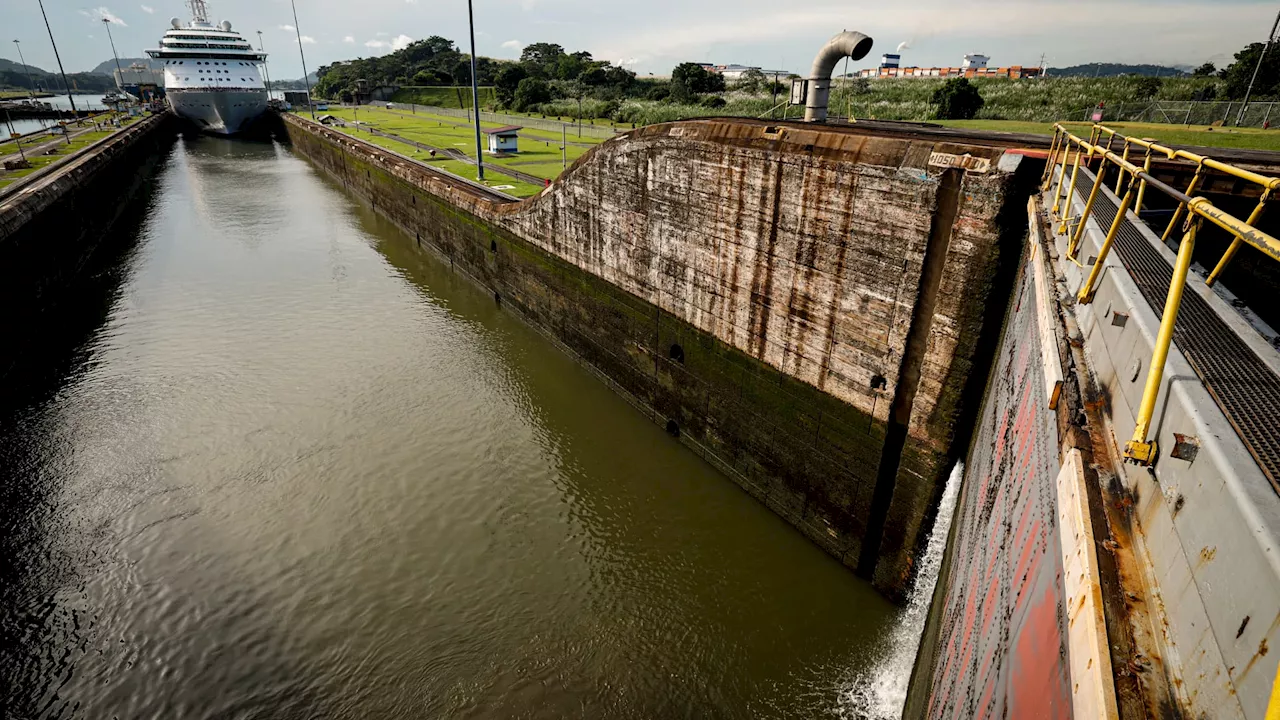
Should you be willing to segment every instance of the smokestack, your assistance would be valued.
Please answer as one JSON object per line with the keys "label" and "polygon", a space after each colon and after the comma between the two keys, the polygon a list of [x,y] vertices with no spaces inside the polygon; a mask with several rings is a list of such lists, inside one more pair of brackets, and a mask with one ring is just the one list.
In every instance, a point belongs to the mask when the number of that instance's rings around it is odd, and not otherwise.
{"label": "smokestack", "polygon": [[845,31],[833,37],[820,51],[815,58],[810,74],[805,118],[805,122],[824,122],[827,118],[827,111],[831,80],[831,74],[839,60],[847,56],[856,61],[866,57],[871,50],[874,41],[869,37],[859,32]]}

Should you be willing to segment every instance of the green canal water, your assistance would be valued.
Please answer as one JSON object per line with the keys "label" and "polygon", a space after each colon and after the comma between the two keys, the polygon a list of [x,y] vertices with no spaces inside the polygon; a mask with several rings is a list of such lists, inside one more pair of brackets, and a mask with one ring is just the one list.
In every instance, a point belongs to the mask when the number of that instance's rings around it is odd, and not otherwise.
{"label": "green canal water", "polygon": [[154,190],[110,238],[83,291],[48,332],[61,341],[16,371],[0,415],[0,459],[5,467],[0,575],[0,677],[6,689],[4,717],[180,718],[813,718],[841,712],[841,688],[886,650],[896,611],[867,586],[631,407],[582,367],[385,221],[360,206],[285,146],[201,137],[181,139],[162,164]]}

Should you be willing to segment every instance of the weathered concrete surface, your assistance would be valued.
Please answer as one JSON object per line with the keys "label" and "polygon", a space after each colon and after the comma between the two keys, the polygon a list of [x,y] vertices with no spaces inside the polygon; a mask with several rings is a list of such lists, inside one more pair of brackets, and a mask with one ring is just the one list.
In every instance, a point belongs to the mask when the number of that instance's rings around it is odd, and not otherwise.
{"label": "weathered concrete surface", "polygon": [[[891,596],[905,588],[929,509],[940,493],[966,393],[984,372],[972,372],[982,329],[999,320],[985,309],[999,257],[1002,211],[1024,201],[1010,198],[1016,162],[999,165],[1004,149],[906,138],[883,139],[852,129],[824,129],[741,120],[700,121],[648,127],[611,140],[578,161],[552,188],[527,201],[507,205],[394,154],[287,115],[286,128],[294,147],[430,248],[448,258],[573,351],[751,492],[842,562],[857,567],[865,542],[874,543],[876,563],[860,568]],[[991,162],[985,175],[929,165],[932,152],[972,155]],[[911,450],[886,459],[881,451],[897,421]],[[897,398],[914,393],[900,419],[890,416]],[[944,223],[934,220],[938,207],[950,202],[954,210]],[[939,193],[951,176],[950,200]]]}

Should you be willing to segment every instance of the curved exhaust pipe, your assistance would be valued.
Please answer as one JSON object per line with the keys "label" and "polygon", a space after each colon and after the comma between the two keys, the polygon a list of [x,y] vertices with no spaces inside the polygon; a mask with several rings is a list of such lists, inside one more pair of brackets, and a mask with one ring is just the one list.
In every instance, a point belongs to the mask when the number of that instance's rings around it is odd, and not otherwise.
{"label": "curved exhaust pipe", "polygon": [[826,122],[827,112],[832,73],[837,63],[846,56],[856,61],[866,57],[872,49],[873,39],[859,32],[845,31],[836,35],[827,42],[815,58],[809,79],[805,118],[805,122]]}

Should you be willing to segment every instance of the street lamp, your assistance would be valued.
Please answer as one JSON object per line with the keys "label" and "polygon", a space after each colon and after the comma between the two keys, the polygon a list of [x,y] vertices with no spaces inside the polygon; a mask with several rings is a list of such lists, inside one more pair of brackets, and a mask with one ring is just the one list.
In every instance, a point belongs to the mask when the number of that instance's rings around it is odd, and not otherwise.
{"label": "street lamp", "polygon": [[113,54],[113,58],[117,69],[116,78],[117,89],[123,91],[122,85],[123,75],[119,62],[118,54],[115,48],[113,38],[110,29],[111,22],[108,18],[104,17],[102,21],[108,35]]}
{"label": "street lamp", "polygon": [[305,63],[305,56],[303,49],[296,11],[296,4],[295,0],[291,0],[291,5],[295,22],[294,24],[297,37],[299,50],[307,93],[308,104],[313,121],[315,120],[314,100],[311,95],[311,88]]}
{"label": "street lamp", "polygon": [[478,180],[483,183],[484,177],[481,138],[480,110],[478,102],[478,90],[477,63],[475,39],[474,20],[472,5],[472,0],[468,0],[468,11],[470,31],[471,59],[471,77],[473,106],[475,122],[475,141],[477,156],[476,160],[478,169]]}
{"label": "street lamp", "polygon": [[17,38],[13,40],[20,58],[20,61],[26,70],[26,73],[29,81],[30,89],[30,95],[31,99],[35,99],[35,85],[31,68],[25,62],[20,46],[20,42]]}
{"label": "street lamp", "polygon": [[[63,66],[52,33],[43,5],[42,0],[38,0],[38,2],[55,55],[64,84],[74,117],[78,117],[78,112],[75,105],[74,99],[71,93],[71,88],[67,80]],[[64,125],[64,136],[69,146],[70,144],[70,137]]]}
{"label": "street lamp", "polygon": [[260,45],[259,50],[262,55],[263,70],[266,87],[268,95],[269,102],[271,98],[271,89],[269,76],[269,72],[267,67],[266,56],[264,52],[263,39],[263,31],[256,31],[259,37]]}

